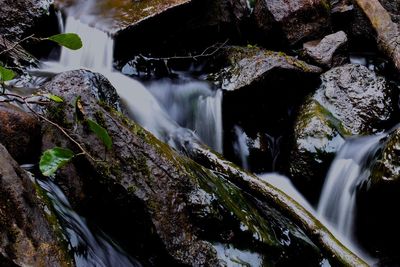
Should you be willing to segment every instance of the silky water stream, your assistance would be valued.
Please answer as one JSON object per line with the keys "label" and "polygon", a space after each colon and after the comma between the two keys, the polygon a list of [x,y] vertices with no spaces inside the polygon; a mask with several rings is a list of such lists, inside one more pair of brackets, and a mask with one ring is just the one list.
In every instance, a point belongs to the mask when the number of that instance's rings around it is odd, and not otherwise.
{"label": "silky water stream", "polygon": [[[137,122],[161,140],[172,145],[174,136],[177,131],[187,133],[194,138],[198,138],[218,152],[223,152],[222,143],[222,92],[218,90],[213,90],[208,83],[186,76],[182,79],[175,80],[165,79],[143,84],[113,69],[113,39],[103,32],[87,25],[80,20],[73,17],[67,17],[65,24],[65,32],[74,32],[81,36],[84,46],[81,50],[73,51],[62,49],[60,60],[56,62],[44,62],[40,72],[58,73],[63,71],[84,68],[101,73],[110,80],[133,118]],[[317,213],[298,192],[292,185],[288,178],[274,174],[264,174],[259,177],[272,184],[294,198],[323,222],[327,221],[332,224],[337,231],[333,230],[340,240],[355,251],[359,251],[350,244],[352,217],[355,207],[355,187],[365,174],[365,162],[368,157],[375,149],[380,137],[368,137],[361,139],[351,140],[347,142],[333,163],[325,184]],[[87,254],[90,258],[75,258],[79,266],[90,266],[91,262],[96,261],[101,262],[93,266],[135,266],[139,264],[127,256],[107,238],[94,236],[87,227],[84,220],[71,210],[65,197],[56,185],[50,181],[40,181],[41,187],[47,191],[54,203],[55,208],[66,225],[71,245],[84,241],[88,246]],[[241,156],[242,164],[246,166],[247,150],[242,131],[238,128],[236,132],[238,139],[238,145],[236,149]],[[115,259],[118,258],[120,262],[109,262]]]}

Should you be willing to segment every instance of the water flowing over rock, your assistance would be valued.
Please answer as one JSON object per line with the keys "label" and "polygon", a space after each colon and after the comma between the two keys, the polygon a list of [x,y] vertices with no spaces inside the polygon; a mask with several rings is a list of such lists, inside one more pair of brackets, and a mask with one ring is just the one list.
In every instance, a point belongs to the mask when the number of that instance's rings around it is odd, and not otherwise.
{"label": "water flowing over rock", "polygon": [[399,200],[400,188],[400,163],[399,159],[400,141],[400,131],[398,128],[393,131],[384,139],[380,143],[380,148],[374,156],[368,169],[368,176],[358,185],[357,192],[357,208],[356,233],[359,240],[372,253],[376,253],[379,257],[384,259],[381,264],[387,266],[393,266],[399,259],[396,252],[400,247],[396,241],[400,236],[400,232],[398,226],[400,222],[399,217],[394,215]]}
{"label": "water flowing over rock", "polygon": [[348,60],[344,54],[340,54],[344,52],[348,41],[347,36],[344,31],[340,31],[330,35],[325,36],[322,40],[317,40],[308,42],[303,44],[303,49],[305,54],[310,58],[317,64],[322,66],[326,68],[330,68],[336,66],[340,66]]}
{"label": "water flowing over rock", "polygon": [[366,135],[376,133],[383,130],[391,117],[393,109],[393,92],[391,86],[385,80],[363,66],[350,64],[345,66],[334,68],[321,76],[322,84],[315,94],[309,98],[300,110],[294,130],[294,145],[291,156],[290,171],[293,177],[293,181],[315,202],[317,199],[329,165],[335,154],[344,142],[344,138],[354,135]]}
{"label": "water flowing over rock", "polygon": [[67,252],[67,244],[62,236],[60,228],[52,212],[47,205],[44,194],[42,195],[32,179],[28,175],[25,171],[21,169],[8,153],[4,147],[0,144],[0,255],[0,264],[3,266],[58,266],[62,267],[73,266],[73,262]]}
{"label": "water flowing over rock", "polygon": [[7,149],[14,159],[21,163],[29,163],[38,158],[40,149],[41,129],[39,121],[32,115],[13,105],[2,103],[0,105],[0,141]]}
{"label": "water flowing over rock", "polygon": [[[224,137],[224,152],[230,160],[243,158],[238,151],[238,135],[237,130],[238,126],[248,138],[248,142],[241,144],[249,147],[248,159],[250,160],[249,169],[256,172],[264,172],[274,170],[279,164],[278,156],[283,156],[282,145],[286,143],[283,136],[287,137],[287,133],[292,124],[293,116],[292,110],[300,105],[302,99],[317,87],[319,80],[319,74],[323,71],[318,67],[314,66],[280,52],[275,52],[255,47],[243,47],[233,46],[222,49],[212,62],[210,68],[215,70],[215,73],[209,75],[209,79],[215,83],[218,88],[222,88],[224,94],[223,109]],[[274,116],[266,116],[266,114],[274,114]],[[279,100],[285,99],[284,104]],[[259,161],[253,159],[260,157]]]}
{"label": "water flowing over rock", "polygon": [[[152,264],[162,263],[214,266],[227,264],[233,256],[250,255],[250,264],[257,266],[267,263],[276,264],[288,264],[298,262],[310,264],[316,263],[320,260],[319,251],[297,226],[291,223],[279,212],[265,203],[250,199],[237,188],[216,174],[179,155],[139,126],[111,108],[107,103],[107,99],[97,98],[99,91],[116,92],[106,83],[93,89],[91,79],[98,80],[101,76],[85,71],[71,71],[59,75],[46,85],[45,89],[64,98],[66,103],[58,107],[52,106],[64,114],[62,124],[70,130],[75,128],[74,135],[91,155],[102,158],[103,162],[93,162],[89,159],[76,160],[70,168],[74,169],[73,176],[65,177],[71,170],[61,170],[57,177],[63,188],[74,185],[69,180],[79,180],[83,187],[79,196],[83,201],[74,201],[80,205],[93,199],[91,210],[103,202],[102,216],[115,219],[124,218],[118,228],[122,231],[125,242],[138,243],[136,254],[138,258],[146,263],[151,259]],[[107,129],[113,140],[113,149],[107,152],[95,135],[88,130],[85,123],[76,123],[74,104],[78,95],[80,96],[80,110],[84,117],[95,120]],[[44,149],[56,145],[67,147],[73,147],[65,137],[59,134],[57,129],[46,127],[44,131]],[[67,190],[67,196],[73,198],[74,190]],[[58,121],[51,111],[48,115],[54,120]],[[290,242],[285,241],[288,234]],[[302,248],[299,254],[298,246]]]}
{"label": "water flowing over rock", "polygon": [[317,38],[329,28],[330,22],[330,4],[325,0],[310,1],[302,0],[287,1],[283,0],[274,1],[270,0],[257,0],[255,3],[254,13],[256,22],[258,26],[266,36],[271,36],[271,31],[277,31],[286,39],[288,43],[292,45],[311,38]]}

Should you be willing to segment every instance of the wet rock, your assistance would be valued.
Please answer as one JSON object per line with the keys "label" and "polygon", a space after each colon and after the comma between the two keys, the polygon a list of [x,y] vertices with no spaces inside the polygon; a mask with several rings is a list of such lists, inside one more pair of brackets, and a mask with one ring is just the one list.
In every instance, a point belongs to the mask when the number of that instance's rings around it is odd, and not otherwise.
{"label": "wet rock", "polygon": [[46,0],[21,0],[17,1],[7,0],[1,0],[0,3],[1,8],[0,11],[0,18],[2,18],[0,22],[0,35],[3,35],[5,37],[10,38],[10,40],[19,39],[25,35],[33,29],[44,17],[49,16],[50,1]]}
{"label": "wet rock", "polygon": [[400,70],[400,46],[398,45],[400,41],[400,29],[397,23],[393,22],[392,18],[389,13],[381,4],[378,0],[372,0],[368,1],[362,0],[356,0],[356,2],[359,7],[368,19],[370,24],[374,30],[376,34],[376,42],[380,51],[384,54],[391,60],[398,71]]}
{"label": "wet rock", "polygon": [[291,45],[320,36],[322,34],[329,28],[330,20],[330,5],[328,1],[322,0],[315,1],[295,0],[287,1],[281,0],[277,1],[265,0],[257,0],[255,3],[254,14],[257,25],[263,32],[267,36],[271,34],[271,31],[278,31],[287,41]]}
{"label": "wet rock", "polygon": [[38,157],[40,152],[41,142],[41,129],[40,124],[36,117],[11,104],[1,103],[0,106],[0,141],[7,149],[14,159],[21,163],[33,163]]}
{"label": "wet rock", "polygon": [[[265,203],[258,203],[256,199],[251,200],[237,188],[217,175],[178,154],[135,123],[116,111],[107,104],[107,99],[99,98],[92,91],[90,79],[102,77],[87,71],[71,71],[59,75],[46,85],[45,89],[65,99],[65,105],[57,107],[63,110],[64,115],[62,123],[69,130],[74,129],[74,136],[92,156],[102,161],[93,161],[89,158],[76,160],[72,166],[77,171],[71,179],[80,179],[83,185],[84,196],[78,204],[87,206],[93,216],[97,216],[96,221],[110,226],[120,242],[126,246],[131,253],[146,264],[182,264],[194,266],[219,266],[229,262],[229,258],[241,257],[238,253],[249,251],[258,257],[257,264],[292,264],[299,262],[311,264],[320,262],[318,250],[297,226],[289,222],[282,214]],[[100,140],[88,129],[83,120],[77,124],[75,120],[75,104],[77,95],[80,95],[80,112],[87,118],[95,120],[107,130],[113,141],[113,147],[109,152],[105,150]],[[44,130],[44,148],[56,146],[77,148],[54,128],[49,127]],[[101,91],[116,92],[108,83],[103,83]],[[57,180],[64,179],[57,174]],[[290,242],[283,241],[289,236]],[[289,230],[288,234],[281,229]],[[299,254],[298,246],[302,248]]]}
{"label": "wet rock", "polygon": [[[235,148],[238,138],[236,128],[240,127],[247,136],[255,141],[259,138],[260,146],[253,146],[249,155],[252,160],[254,155],[262,155],[264,163],[253,161],[249,165],[251,171],[262,172],[276,170],[284,163],[280,160],[285,157],[284,150],[287,143],[286,139],[293,124],[293,110],[299,106],[305,97],[318,86],[321,69],[280,52],[274,52],[254,47],[230,47],[223,50],[212,62],[214,64],[213,68],[217,70],[216,74],[209,75],[209,79],[215,82],[216,86],[224,90],[223,101],[224,145],[224,153],[228,159],[240,164]],[[266,114],[275,114],[267,117]]]}
{"label": "wet rock", "polygon": [[273,75],[280,72],[282,73],[289,72],[303,74],[318,74],[322,72],[320,68],[306,63],[293,57],[289,56],[282,52],[275,52],[254,47],[238,47],[234,46],[226,48],[220,53],[218,61],[224,62],[225,68],[219,73],[215,74],[210,77],[211,80],[216,80],[217,84],[224,90],[229,91],[238,91],[247,88],[258,88],[262,87],[269,82],[268,79],[273,79]]}
{"label": "wet rock", "polygon": [[32,180],[25,171],[20,168],[17,163],[13,160],[4,147],[0,144],[0,255],[0,264],[3,266],[73,266],[73,262],[67,252],[67,245],[62,237],[60,227],[50,209],[46,205],[44,198],[41,194]]}
{"label": "wet rock", "polygon": [[3,63],[3,65],[5,65],[9,67],[16,67],[21,69],[24,66],[33,65],[37,65],[37,60],[19,45],[17,46],[6,38],[1,35],[0,36],[0,52],[5,51],[7,50],[8,52],[3,53],[0,55],[0,59]]}
{"label": "wet rock", "polygon": [[325,36],[322,40],[317,40],[308,42],[303,44],[303,50],[306,56],[310,58],[317,64],[322,66],[326,68],[330,68],[341,65],[348,60],[347,56],[342,54],[347,46],[347,35],[342,31],[329,35]]}
{"label": "wet rock", "polygon": [[322,75],[322,84],[315,94],[308,99],[301,109],[295,124],[294,137],[294,146],[291,153],[290,170],[293,180],[301,190],[307,194],[312,201],[316,201],[318,196],[329,166],[334,155],[338,150],[343,142],[343,138],[354,135],[366,135],[376,133],[385,129],[385,125],[390,119],[393,111],[392,92],[391,86],[385,80],[363,66],[351,64],[335,68]]}
{"label": "wet rock", "polygon": [[369,171],[365,180],[358,184],[357,193],[357,219],[356,224],[357,232],[357,236],[363,245],[374,255],[382,259],[387,259],[388,262],[380,264],[387,266],[395,266],[400,260],[396,252],[400,249],[399,245],[396,241],[400,236],[400,232],[398,226],[400,222],[399,217],[393,215],[396,209],[396,205],[399,201],[400,187],[400,163],[399,159],[400,149],[400,129],[396,129],[391,133],[380,141],[376,152],[366,164]]}
{"label": "wet rock", "polygon": [[[79,4],[72,8],[80,9],[85,8],[90,9],[90,13],[83,19],[96,27],[105,31],[114,36],[115,44],[115,59],[124,63],[138,54],[149,55],[153,57],[162,57],[187,54],[191,51],[203,50],[219,41],[229,39],[238,39],[242,33],[242,27],[249,19],[250,11],[247,0],[173,0],[161,1],[157,0],[141,1],[133,1],[127,0],[123,1],[101,0],[94,5],[89,2]],[[57,0],[55,4],[62,8],[73,6],[75,1],[63,0]]]}

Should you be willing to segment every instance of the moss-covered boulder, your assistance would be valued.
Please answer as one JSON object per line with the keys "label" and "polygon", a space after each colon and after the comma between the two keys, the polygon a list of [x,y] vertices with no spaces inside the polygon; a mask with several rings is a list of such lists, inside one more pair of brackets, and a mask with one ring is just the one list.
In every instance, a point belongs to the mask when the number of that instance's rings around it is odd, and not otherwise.
{"label": "moss-covered boulder", "polygon": [[[289,131],[293,124],[293,112],[302,102],[304,98],[318,86],[321,68],[306,63],[282,52],[275,52],[252,46],[245,47],[233,46],[222,49],[208,67],[211,73],[208,78],[214,82],[215,86],[223,89],[224,155],[231,160],[239,163],[235,147],[238,142],[237,128],[242,130],[254,145],[249,145],[250,170],[257,172],[277,170],[282,164],[286,149],[287,139]],[[254,160],[259,157],[266,160],[263,162]]]}
{"label": "moss-covered boulder", "polygon": [[[99,224],[108,229],[127,250],[146,265],[170,264],[175,265],[179,264],[197,266],[216,266],[233,264],[238,261],[255,266],[270,265],[285,265],[302,264],[308,266],[317,266],[322,258],[319,250],[299,228],[269,204],[243,192],[237,187],[225,180],[222,174],[209,171],[185,157],[178,154],[135,123],[113,108],[112,101],[99,96],[98,92],[116,92],[108,83],[100,83],[97,88],[91,87],[92,79],[98,80],[102,76],[86,71],[73,71],[58,75],[44,87],[47,90],[64,98],[64,104],[54,104],[50,110],[57,109],[66,116],[60,122],[96,161],[88,157],[78,158],[66,169],[59,170],[55,178],[70,198],[79,197],[81,201],[75,201],[75,205],[82,210],[86,210]],[[79,152],[79,149],[55,128],[49,125],[44,128],[44,149],[57,145],[71,148]],[[113,148],[107,152],[101,142],[87,127],[84,120],[89,118],[96,121],[107,130],[113,141]],[[79,123],[76,118],[77,112],[75,104],[79,95]],[[58,119],[49,112],[48,117],[56,121]],[[76,184],[82,187],[78,190],[71,188]]]}
{"label": "moss-covered boulder", "polygon": [[276,32],[287,41],[291,45],[307,40],[318,37],[328,29],[330,24],[330,5],[329,1],[325,0],[310,1],[304,0],[273,0],[256,0],[255,3],[254,14],[257,25],[262,31],[266,38],[271,37],[271,33]]}
{"label": "moss-covered boulder", "polygon": [[60,227],[51,211],[51,208],[47,206],[44,196],[38,187],[29,175],[23,170],[18,165],[9,154],[4,146],[0,145],[0,251],[0,266],[59,266],[61,267],[74,266],[74,263],[67,251],[67,244],[60,231]]}
{"label": "moss-covered boulder", "polygon": [[350,64],[332,69],[321,76],[321,86],[305,103],[300,109],[296,122],[293,135],[294,139],[290,162],[290,172],[294,181],[313,202],[317,200],[327,171],[334,156],[343,143],[345,138],[354,135],[365,135],[377,133],[385,129],[386,124],[390,121],[393,109],[393,92],[391,87],[384,78],[377,75],[363,66]]}

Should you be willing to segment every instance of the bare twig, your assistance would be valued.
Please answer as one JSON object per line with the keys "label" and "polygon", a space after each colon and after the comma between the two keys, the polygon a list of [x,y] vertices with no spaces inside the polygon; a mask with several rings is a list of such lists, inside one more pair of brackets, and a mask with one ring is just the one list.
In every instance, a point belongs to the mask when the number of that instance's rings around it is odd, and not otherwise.
{"label": "bare twig", "polygon": [[[207,57],[213,56],[215,54],[227,44],[229,40],[226,40],[226,41],[218,46],[215,44],[209,47],[208,47],[200,54],[192,56],[181,56],[165,57],[161,57],[157,58],[153,57],[147,57],[141,54],[139,56],[146,60],[163,60],[182,59],[192,59],[197,60],[198,58]],[[215,49],[210,52],[207,52],[211,49],[213,48],[216,47]]]}
{"label": "bare twig", "polygon": [[[0,100],[0,102],[9,102],[13,101],[18,102],[25,105],[29,110],[31,113],[55,127],[60,131],[72,142],[80,149],[82,153],[77,154],[76,156],[81,155],[87,155],[92,161],[96,161],[82,146],[82,145],[73,138],[66,130],[56,123],[50,120],[44,116],[35,111],[30,105],[31,104],[37,104],[43,102],[41,101],[28,101],[27,99],[31,98],[30,96],[26,97],[21,96],[17,94],[9,93],[5,93],[0,95],[1,96],[8,97],[12,97],[12,99]],[[43,103],[47,103],[49,102],[45,102]]]}
{"label": "bare twig", "polygon": [[[29,39],[30,39],[34,38],[34,34],[31,35],[26,37],[15,43],[10,47],[0,52],[0,55],[7,53],[15,49],[17,46],[26,41]],[[4,42],[5,46],[7,45]]]}

